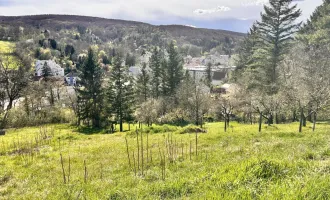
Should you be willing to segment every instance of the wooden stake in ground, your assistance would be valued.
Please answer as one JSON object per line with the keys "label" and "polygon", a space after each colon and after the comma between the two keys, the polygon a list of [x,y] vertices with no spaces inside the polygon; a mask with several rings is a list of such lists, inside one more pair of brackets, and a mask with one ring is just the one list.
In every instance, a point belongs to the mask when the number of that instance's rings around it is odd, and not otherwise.
{"label": "wooden stake in ground", "polygon": [[135,158],[135,154],[133,150],[133,159],[134,169],[135,177],[137,175],[136,164]]}
{"label": "wooden stake in ground", "polygon": [[126,145],[127,153],[129,166],[131,170],[131,164],[129,150],[127,137],[125,137]]}
{"label": "wooden stake in ground", "polygon": [[196,136],[195,140],[196,146],[195,144],[196,148],[195,146],[196,150],[195,149],[196,152],[196,157],[198,154],[198,147],[197,149],[198,145],[198,133],[196,128]]}
{"label": "wooden stake in ground", "polygon": [[69,155],[69,161],[68,174],[68,184],[70,182],[71,170],[71,160]]}
{"label": "wooden stake in ground", "polygon": [[149,146],[148,135],[149,135],[147,131],[147,145],[146,143],[147,147],[146,145],[147,157],[147,165],[149,161]]}
{"label": "wooden stake in ground", "polygon": [[189,155],[190,157],[190,161],[193,159],[191,158],[192,152],[192,141],[190,139],[190,151]]}
{"label": "wooden stake in ground", "polygon": [[61,162],[62,169],[63,177],[64,184],[66,184],[66,178],[64,166],[62,154],[60,154]]}
{"label": "wooden stake in ground", "polygon": [[84,160],[84,182],[87,183],[88,173],[87,171],[86,160]]}
{"label": "wooden stake in ground", "polygon": [[141,131],[141,165],[142,175],[144,175],[144,157],[143,142],[143,134]]}
{"label": "wooden stake in ground", "polygon": [[137,167],[139,171],[140,167],[140,152],[139,141],[139,137],[138,130],[136,129],[137,143],[137,151],[138,149],[137,154],[137,163],[138,167]]}

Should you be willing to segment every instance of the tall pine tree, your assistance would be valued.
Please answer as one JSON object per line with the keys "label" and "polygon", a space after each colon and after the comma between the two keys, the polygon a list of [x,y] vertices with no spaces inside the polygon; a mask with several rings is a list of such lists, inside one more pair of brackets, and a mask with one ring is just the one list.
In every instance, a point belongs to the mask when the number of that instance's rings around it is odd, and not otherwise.
{"label": "tall pine tree", "polygon": [[118,53],[114,58],[113,63],[114,64],[112,69],[108,85],[107,93],[108,107],[108,115],[111,116],[113,115],[118,123],[120,124],[120,131],[123,132],[123,122],[132,120],[133,107],[135,99],[134,100],[133,81],[129,74],[128,67],[123,65],[123,59],[122,54]]}
{"label": "tall pine tree", "polygon": [[161,66],[161,60],[160,53],[157,47],[154,47],[151,58],[149,62],[149,65],[152,71],[151,70],[152,76],[151,80],[152,79],[151,83],[152,89],[152,93],[154,98],[158,98],[161,94],[161,75],[162,71]]}
{"label": "tall pine tree", "polygon": [[183,61],[179,53],[174,41],[173,41],[169,44],[168,53],[168,58],[166,72],[165,86],[167,89],[168,95],[172,96],[175,95],[176,90],[179,86],[183,78],[184,73],[183,70]]}
{"label": "tall pine tree", "polygon": [[139,74],[139,75],[136,82],[136,86],[138,98],[140,104],[147,101],[147,100],[150,96],[150,77],[149,73],[147,69],[147,64],[145,63],[144,62],[141,70],[141,74]]}
{"label": "tall pine tree", "polygon": [[268,5],[264,5],[264,13],[261,14],[261,22],[258,23],[258,27],[260,31],[261,37],[264,43],[263,46],[263,61],[265,73],[267,77],[265,85],[269,94],[273,94],[277,93],[278,89],[278,67],[283,58],[283,56],[288,50],[290,46],[290,42],[293,38],[293,34],[298,31],[301,23],[296,23],[297,18],[301,15],[301,10],[297,8],[297,4],[292,6],[291,7],[292,0],[270,0]]}
{"label": "tall pine tree", "polygon": [[101,117],[103,105],[103,93],[102,82],[103,74],[101,69],[98,63],[98,58],[96,52],[91,48],[89,48],[87,58],[83,64],[81,69],[81,73],[80,78],[81,79],[80,86],[76,88],[78,103],[78,113],[77,113],[79,120],[77,121],[83,120],[92,121],[92,125],[95,129],[101,127]]}
{"label": "tall pine tree", "polygon": [[205,71],[206,76],[204,80],[205,85],[210,89],[211,92],[212,88],[212,63],[208,63]]}

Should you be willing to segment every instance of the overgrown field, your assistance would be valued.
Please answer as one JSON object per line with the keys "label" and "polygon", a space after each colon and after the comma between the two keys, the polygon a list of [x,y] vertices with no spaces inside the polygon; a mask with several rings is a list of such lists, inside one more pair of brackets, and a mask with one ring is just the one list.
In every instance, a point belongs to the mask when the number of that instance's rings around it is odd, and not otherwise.
{"label": "overgrown field", "polygon": [[10,68],[16,68],[17,66],[17,57],[13,55],[13,53],[15,49],[15,43],[7,41],[0,41],[0,56],[2,57],[3,61],[2,61],[4,65],[9,65]]}
{"label": "overgrown field", "polygon": [[[191,126],[182,128],[170,126],[156,126],[149,128],[138,129],[139,141],[135,131],[129,131],[124,133],[108,134],[86,129],[78,130],[68,125],[56,125],[41,127],[8,130],[6,135],[0,137],[0,199],[6,199],[188,199],[330,199],[330,133],[328,124],[317,124],[317,131],[313,133],[309,124],[299,135],[298,130],[298,124],[265,126],[262,133],[257,133],[258,125],[244,125],[233,123],[226,134],[223,130],[224,123],[206,124],[206,132]],[[128,150],[125,143],[127,138]]]}

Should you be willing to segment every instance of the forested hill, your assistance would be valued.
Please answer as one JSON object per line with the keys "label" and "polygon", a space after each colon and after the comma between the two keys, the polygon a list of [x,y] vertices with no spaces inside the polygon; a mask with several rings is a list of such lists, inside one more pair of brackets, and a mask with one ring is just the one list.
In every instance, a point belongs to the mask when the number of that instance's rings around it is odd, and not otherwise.
{"label": "forested hill", "polygon": [[81,35],[86,33],[86,32],[98,38],[99,42],[121,42],[134,43],[135,45],[131,49],[137,48],[141,46],[158,45],[162,45],[170,40],[176,40],[180,46],[190,45],[201,48],[201,50],[209,52],[211,49],[215,49],[219,52],[226,54],[231,53],[236,47],[239,40],[243,38],[245,34],[230,31],[193,28],[188,26],[176,25],[156,26],[140,22],[92,17],[67,15],[37,15],[33,16],[15,16],[17,17],[0,16],[0,25],[5,26],[17,26],[24,27],[26,31],[32,32],[38,30],[48,30],[58,32],[65,30],[77,30]]}

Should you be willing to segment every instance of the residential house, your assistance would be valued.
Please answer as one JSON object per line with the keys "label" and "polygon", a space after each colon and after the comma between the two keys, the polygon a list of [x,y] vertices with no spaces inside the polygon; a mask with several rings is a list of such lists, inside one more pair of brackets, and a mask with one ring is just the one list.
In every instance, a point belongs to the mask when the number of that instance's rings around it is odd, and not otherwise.
{"label": "residential house", "polygon": [[[233,67],[217,66],[219,67],[213,67],[212,70],[212,85],[217,86],[217,85],[221,85],[228,77],[229,72],[231,71]],[[190,76],[194,78],[197,81],[201,81],[205,79],[207,75],[207,71],[206,73],[207,67],[205,66],[185,66],[184,69],[188,71],[189,71]]]}
{"label": "residential house", "polygon": [[35,76],[38,77],[42,77],[43,75],[45,65],[49,67],[51,76],[55,77],[56,78],[60,78],[64,77],[64,69],[54,61],[52,60],[39,60],[36,62],[35,69]]}
{"label": "residential house", "polygon": [[79,76],[79,74],[75,72],[71,72],[65,76],[65,81],[67,85],[71,86],[75,86],[80,79]]}

